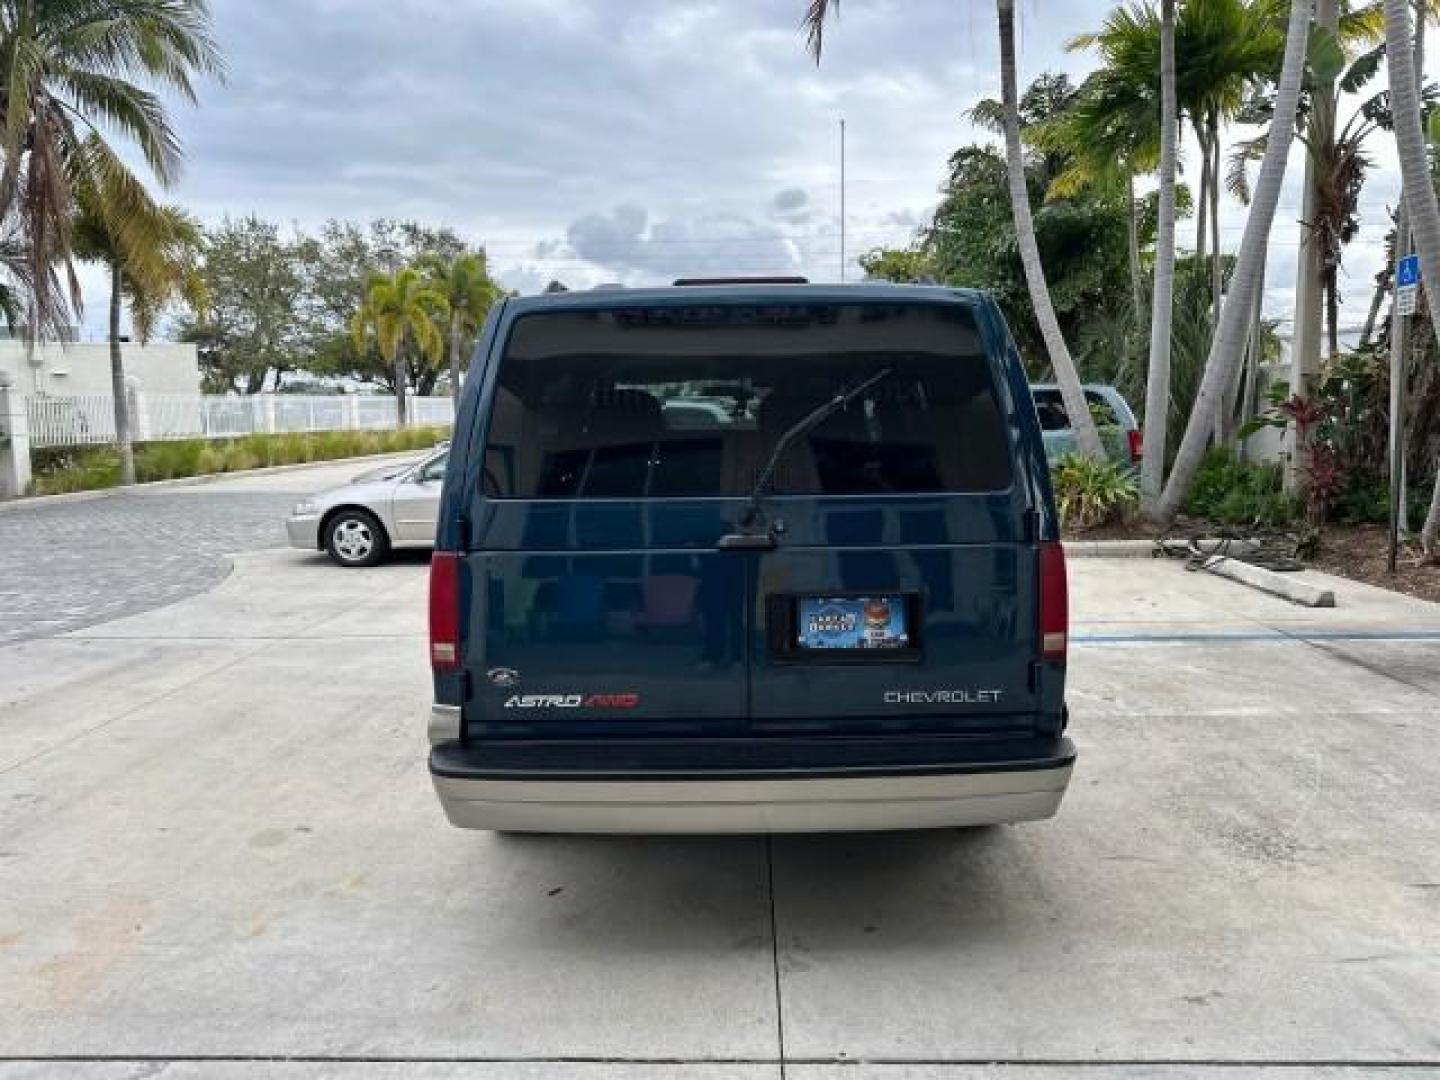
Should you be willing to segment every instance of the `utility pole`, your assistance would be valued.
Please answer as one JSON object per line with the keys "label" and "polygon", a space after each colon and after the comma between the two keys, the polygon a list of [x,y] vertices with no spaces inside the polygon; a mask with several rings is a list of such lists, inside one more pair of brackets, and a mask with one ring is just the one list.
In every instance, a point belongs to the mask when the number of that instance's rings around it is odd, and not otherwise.
{"label": "utility pole", "polygon": [[840,260],[839,275],[841,283],[846,280],[846,120],[842,117],[839,121],[840,161],[840,212],[839,235],[839,256]]}

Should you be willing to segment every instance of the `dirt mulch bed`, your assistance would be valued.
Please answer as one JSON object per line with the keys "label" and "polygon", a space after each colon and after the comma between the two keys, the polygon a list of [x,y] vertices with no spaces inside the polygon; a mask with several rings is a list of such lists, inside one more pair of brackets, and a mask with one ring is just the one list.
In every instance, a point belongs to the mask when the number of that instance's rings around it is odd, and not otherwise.
{"label": "dirt mulch bed", "polygon": [[[1317,553],[1306,564],[1312,568],[1430,601],[1440,603],[1440,566],[1422,564],[1418,544],[1402,545],[1398,555],[1396,572],[1392,575],[1386,569],[1387,529],[1379,525],[1330,524],[1323,528]],[[1132,539],[1154,540],[1160,537],[1191,538],[1246,535],[1244,528],[1213,525],[1195,519],[1181,518],[1170,530],[1158,531],[1143,522],[1113,523],[1065,534],[1067,539],[1090,541]]]}
{"label": "dirt mulch bed", "polygon": [[1402,543],[1397,558],[1396,572],[1392,575],[1386,569],[1388,537],[1387,528],[1377,525],[1329,525],[1322,530],[1319,549],[1311,564],[1317,569],[1434,602],[1440,602],[1440,565],[1422,565],[1418,544],[1408,546]]}

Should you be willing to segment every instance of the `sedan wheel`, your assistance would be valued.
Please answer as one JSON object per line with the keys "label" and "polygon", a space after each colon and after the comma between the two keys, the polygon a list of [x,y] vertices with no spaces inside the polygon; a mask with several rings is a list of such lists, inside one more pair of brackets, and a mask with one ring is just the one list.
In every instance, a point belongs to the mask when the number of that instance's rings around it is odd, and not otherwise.
{"label": "sedan wheel", "polygon": [[364,567],[376,565],[385,557],[389,546],[388,538],[382,526],[372,515],[359,510],[347,510],[338,514],[329,521],[326,532],[326,549],[331,558],[340,565],[348,567]]}

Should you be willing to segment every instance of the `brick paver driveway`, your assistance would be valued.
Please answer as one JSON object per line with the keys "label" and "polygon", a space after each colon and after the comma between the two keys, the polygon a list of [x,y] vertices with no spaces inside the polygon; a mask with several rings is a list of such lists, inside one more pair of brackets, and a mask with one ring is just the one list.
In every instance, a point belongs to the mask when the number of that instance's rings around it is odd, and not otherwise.
{"label": "brick paver driveway", "polygon": [[298,496],[344,482],[374,462],[341,461],[303,469],[239,476],[190,486],[142,487],[91,498],[48,500],[0,505],[0,644],[51,635],[158,607],[211,587],[229,573],[228,555],[285,544],[283,519]]}

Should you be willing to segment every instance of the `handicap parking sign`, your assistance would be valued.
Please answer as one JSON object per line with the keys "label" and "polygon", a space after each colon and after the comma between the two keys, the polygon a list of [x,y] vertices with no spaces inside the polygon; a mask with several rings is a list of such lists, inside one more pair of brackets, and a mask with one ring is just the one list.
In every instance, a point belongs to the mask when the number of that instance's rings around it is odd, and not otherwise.
{"label": "handicap parking sign", "polygon": [[1404,257],[1399,261],[1396,272],[1396,285],[1400,288],[1419,286],[1420,278],[1420,265],[1418,255],[1412,254]]}

